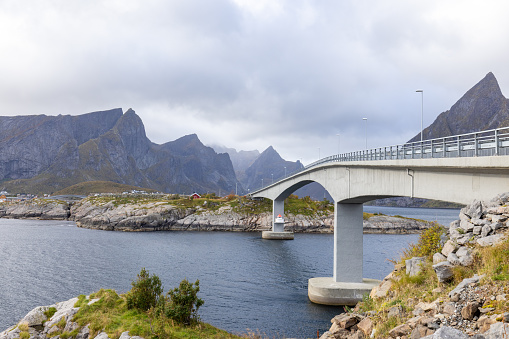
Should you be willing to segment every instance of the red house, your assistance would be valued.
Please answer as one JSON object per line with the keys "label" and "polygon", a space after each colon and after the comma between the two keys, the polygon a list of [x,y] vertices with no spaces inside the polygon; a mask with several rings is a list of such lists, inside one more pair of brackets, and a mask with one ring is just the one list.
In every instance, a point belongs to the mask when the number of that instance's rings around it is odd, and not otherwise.
{"label": "red house", "polygon": [[198,193],[194,193],[190,196],[194,199],[198,199],[202,197],[198,194]]}

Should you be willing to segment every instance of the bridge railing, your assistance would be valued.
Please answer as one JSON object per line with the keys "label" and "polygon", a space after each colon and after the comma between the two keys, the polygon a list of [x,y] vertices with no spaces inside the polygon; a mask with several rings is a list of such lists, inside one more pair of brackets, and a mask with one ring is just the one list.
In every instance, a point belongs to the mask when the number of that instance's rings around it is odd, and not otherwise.
{"label": "bridge railing", "polygon": [[377,148],[334,155],[320,159],[302,168],[303,170],[326,163],[333,162],[358,161],[388,160],[405,159],[436,158],[463,157],[489,156],[498,155],[509,155],[509,127],[502,128],[439,138]]}
{"label": "bridge railing", "polygon": [[[291,176],[305,170],[322,164],[334,162],[366,161],[408,159],[444,158],[463,157],[472,157],[502,155],[509,155],[509,127],[504,127],[496,129],[457,135],[402,144],[339,154],[323,158],[305,166],[295,172],[289,173],[286,177]],[[262,188],[271,184],[266,184],[259,188]],[[285,179],[280,177],[278,180]]]}

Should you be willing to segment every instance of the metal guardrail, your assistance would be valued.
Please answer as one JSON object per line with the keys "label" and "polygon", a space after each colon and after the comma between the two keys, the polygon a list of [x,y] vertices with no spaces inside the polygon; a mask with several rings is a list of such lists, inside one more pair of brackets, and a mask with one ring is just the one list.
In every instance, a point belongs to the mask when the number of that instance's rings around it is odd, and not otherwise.
{"label": "metal guardrail", "polygon": [[469,157],[503,155],[509,155],[509,127],[502,128],[452,136],[442,138],[432,139],[397,145],[382,147],[330,156],[319,160],[308,165],[302,168],[302,171],[321,164],[332,162],[361,161],[387,160],[408,159],[435,158]]}
{"label": "metal guardrail", "polygon": [[[440,158],[467,157],[472,157],[502,155],[509,155],[509,127],[501,128],[477,132],[432,139],[397,145],[382,147],[334,155],[320,159],[286,176],[287,177],[291,176],[313,167],[327,163],[336,162],[363,161],[417,159]],[[268,184],[260,188],[261,189],[272,184]],[[278,181],[284,179],[279,177]]]}

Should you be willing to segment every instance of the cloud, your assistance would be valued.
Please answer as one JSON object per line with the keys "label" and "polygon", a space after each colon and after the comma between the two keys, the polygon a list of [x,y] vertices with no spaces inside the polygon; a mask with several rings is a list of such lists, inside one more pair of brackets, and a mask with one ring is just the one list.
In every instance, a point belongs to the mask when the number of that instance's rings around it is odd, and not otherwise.
{"label": "cloud", "polygon": [[143,118],[150,140],[162,143],[196,132],[203,142],[242,149],[264,149],[271,145],[289,160],[315,161],[319,148],[322,156],[337,152],[337,133],[341,134],[341,151],[352,151],[364,147],[366,123],[361,118],[368,117],[368,146],[381,146],[405,142],[420,130],[420,95],[414,90],[424,88],[425,125],[431,123],[439,113],[446,110],[489,71],[493,71],[500,83],[503,92],[509,90],[509,71],[505,65],[509,55],[508,39],[509,23],[505,18],[509,5],[496,0],[476,1],[441,1],[411,2],[400,0],[377,1],[237,0],[206,1],[118,0],[75,2],[60,0],[42,0],[29,5],[7,0],[0,3],[0,30],[10,33],[0,36],[0,46],[3,52],[0,61],[0,114],[78,114],[117,107],[132,108]]}

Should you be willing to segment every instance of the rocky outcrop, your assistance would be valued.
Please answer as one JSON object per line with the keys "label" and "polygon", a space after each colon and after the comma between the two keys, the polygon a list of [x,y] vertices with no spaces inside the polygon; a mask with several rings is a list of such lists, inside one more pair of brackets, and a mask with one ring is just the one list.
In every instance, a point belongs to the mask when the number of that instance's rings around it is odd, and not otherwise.
{"label": "rocky outcrop", "polygon": [[[79,311],[80,307],[74,307],[78,301],[78,297],[73,299],[47,306],[40,306],[35,308],[31,311],[17,324],[7,329],[0,333],[0,339],[37,338],[63,338],[88,339],[90,334],[89,325],[81,326],[74,321],[74,315]],[[140,337],[133,337],[129,336],[129,332],[123,332],[120,337],[122,339],[144,339]],[[107,332],[101,332],[93,338],[104,339],[109,339]],[[95,299],[90,300],[86,297],[89,305],[99,300]]]}
{"label": "rocky outcrop", "polygon": [[66,202],[57,200],[41,199],[32,199],[32,200],[17,202],[8,202],[0,203],[0,218],[28,219],[57,220],[67,220],[70,216],[70,205]]}
{"label": "rocky outcrop", "polygon": [[[509,194],[504,192],[490,201],[475,201],[461,210],[458,220],[452,223],[449,229],[449,236],[440,252],[433,255],[433,265],[439,285],[431,291],[426,291],[427,287],[410,297],[401,297],[393,287],[396,282],[419,274],[422,267],[432,264],[424,257],[414,257],[401,264],[396,265],[394,270],[376,287],[371,292],[370,297],[379,300],[382,305],[377,311],[361,312],[362,303],[357,304],[352,313],[341,315],[341,317],[356,320],[345,325],[336,321],[340,316],[334,318],[330,330],[322,335],[321,339],[336,338],[357,338],[378,337],[376,332],[371,325],[372,333],[367,332],[359,326],[360,322],[375,322],[370,319],[397,319],[398,325],[388,331],[388,338],[465,338],[474,337],[479,339],[488,338],[508,338],[509,328],[509,316],[507,300],[509,300],[506,278],[499,282],[495,279],[483,282],[484,275],[475,275],[464,279],[459,284],[451,286],[450,281],[453,276],[455,266],[472,266],[475,260],[482,260],[483,252],[480,247],[496,245],[505,241],[509,235]],[[434,295],[436,299],[430,302],[428,297]],[[506,265],[503,257],[500,265]],[[506,251],[505,247],[501,247],[500,251]],[[395,302],[395,306],[385,307]]]}
{"label": "rocky outcrop", "polygon": [[[217,211],[199,207],[194,209],[173,206],[168,202],[156,202],[140,204],[136,203],[124,204],[119,205],[113,202],[99,204],[86,199],[74,204],[71,210],[71,217],[79,227],[107,230],[126,231],[220,231],[265,231],[270,229],[272,224],[272,213],[240,213],[228,206],[220,207]],[[364,233],[414,233],[428,227],[428,222],[396,217],[377,215],[364,221]],[[309,216],[287,214],[285,218],[285,230],[300,233],[333,233],[333,215],[317,215]]]}

